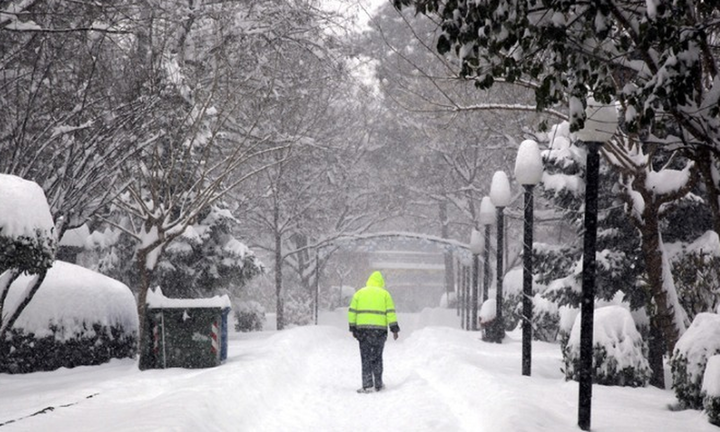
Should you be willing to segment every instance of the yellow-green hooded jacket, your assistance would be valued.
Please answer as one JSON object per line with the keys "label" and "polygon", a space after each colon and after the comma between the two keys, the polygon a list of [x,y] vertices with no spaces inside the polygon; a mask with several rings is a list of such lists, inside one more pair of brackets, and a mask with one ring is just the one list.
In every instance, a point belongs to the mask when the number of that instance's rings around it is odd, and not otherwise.
{"label": "yellow-green hooded jacket", "polygon": [[365,286],[356,292],[351,301],[348,312],[348,319],[350,330],[354,333],[359,330],[368,329],[384,330],[386,333],[388,326],[393,333],[399,332],[399,330],[394,303],[389,292],[384,289],[385,283],[382,275],[379,271],[375,271],[370,276]]}

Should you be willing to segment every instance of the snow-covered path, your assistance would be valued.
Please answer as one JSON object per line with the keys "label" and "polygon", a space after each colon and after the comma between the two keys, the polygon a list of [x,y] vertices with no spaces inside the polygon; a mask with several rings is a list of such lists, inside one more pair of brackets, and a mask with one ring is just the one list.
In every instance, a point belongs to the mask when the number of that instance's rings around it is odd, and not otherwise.
{"label": "snow-covered path", "polygon": [[[356,394],[361,374],[357,344],[346,330],[341,313],[325,315],[320,325],[282,331],[232,335],[228,361],[220,367],[200,370],[169,369],[139,372],[133,360],[114,361],[106,365],[23,375],[0,375],[0,431],[250,431],[269,432],[398,431],[494,431],[576,431],[577,383],[563,381],[558,345],[536,343],[533,347],[533,377],[520,376],[519,339],[512,333],[503,345],[481,343],[477,334],[443,326],[422,327],[422,323],[455,320],[451,313],[441,317],[401,316],[401,340],[387,342],[385,354],[385,378],[388,389],[378,394]],[[666,406],[675,401],[671,392],[651,388],[629,389],[596,386],[594,396],[593,431],[716,431],[698,411],[670,412]]]}

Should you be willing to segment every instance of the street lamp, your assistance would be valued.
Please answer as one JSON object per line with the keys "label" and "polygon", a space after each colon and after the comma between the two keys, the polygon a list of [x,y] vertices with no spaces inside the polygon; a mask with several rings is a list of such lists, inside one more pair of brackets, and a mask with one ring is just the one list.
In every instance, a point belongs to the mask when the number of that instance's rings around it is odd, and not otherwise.
{"label": "street lamp", "polygon": [[484,256],[483,279],[483,293],[482,304],[488,299],[490,280],[490,252],[489,248],[490,242],[491,228],[496,219],[496,211],[495,207],[492,203],[490,197],[486,196],[481,199],[479,220],[480,218],[480,224],[484,226]]}
{"label": "street lamp", "polygon": [[520,145],[516,161],[514,173],[516,179],[524,188],[524,238],[523,261],[523,303],[522,340],[522,375],[531,376],[531,371],[532,312],[532,257],[533,235],[533,190],[535,185],[541,181],[543,170],[543,164],[537,142],[531,140],[525,140]]}
{"label": "street lamp", "polygon": [[472,313],[471,317],[472,321],[471,330],[478,330],[478,310],[479,264],[478,256],[482,252],[484,244],[482,236],[477,230],[473,229],[471,233],[470,248],[472,255],[472,292],[471,299]]}
{"label": "street lamp", "polygon": [[496,317],[491,327],[491,331],[490,340],[497,343],[502,343],[505,334],[503,317],[502,313],[503,301],[502,283],[503,279],[503,260],[504,214],[504,208],[510,204],[511,199],[510,186],[507,175],[502,171],[498,171],[494,173],[491,184],[490,197],[493,204],[496,208],[497,222],[497,247],[496,256],[497,260],[496,271],[497,282],[496,287]]}
{"label": "street lamp", "polygon": [[590,430],[591,416],[593,337],[594,301],[596,258],[597,207],[599,167],[599,149],[603,143],[609,141],[616,131],[618,122],[618,115],[615,105],[604,105],[591,98],[587,99],[586,118],[583,129],[576,132],[576,138],[587,146],[584,230],[583,269],[582,276],[580,355],[578,424],[581,429],[586,431]]}

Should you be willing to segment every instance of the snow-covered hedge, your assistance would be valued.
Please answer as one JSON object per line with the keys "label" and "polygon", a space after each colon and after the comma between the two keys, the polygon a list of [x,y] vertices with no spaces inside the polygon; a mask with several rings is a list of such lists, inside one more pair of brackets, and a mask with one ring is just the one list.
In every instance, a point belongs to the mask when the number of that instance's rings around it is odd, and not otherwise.
{"label": "snow-covered hedge", "polygon": [[[593,367],[592,374],[594,383],[606,385],[615,385],[636,387],[646,385],[652,372],[646,357],[647,348],[641,336],[629,311],[622,306],[606,306],[594,310],[593,353]],[[581,314],[577,314],[566,345],[563,351],[564,371],[567,379],[577,380],[579,376],[580,350],[580,328]]]}
{"label": "snow-covered hedge", "polygon": [[36,274],[51,266],[55,254],[56,242],[54,231],[54,225],[44,192],[38,184],[13,175],[0,174],[0,272],[11,268]]}
{"label": "snow-covered hedge", "polygon": [[[46,278],[33,298],[14,324],[0,350],[0,372],[20,373],[102,363],[114,358],[135,356],[138,330],[138,319],[135,299],[127,286],[115,280],[87,269],[57,260],[48,271]],[[23,296],[32,277],[23,274],[11,286],[4,305],[13,311]]]}
{"label": "snow-covered hedge", "polygon": [[703,405],[702,386],[703,375],[709,358],[716,354],[720,354],[720,315],[712,313],[701,313],[696,316],[691,325],[678,341],[674,349],[670,363],[672,374],[673,388],[677,398],[683,407],[695,409],[702,409]]}
{"label": "snow-covered hedge", "polygon": [[236,321],[235,330],[240,332],[261,331],[266,320],[265,311],[262,305],[255,301],[248,301],[244,302],[235,303],[234,308]]}
{"label": "snow-covered hedge", "polygon": [[709,422],[720,427],[720,355],[714,355],[708,359],[707,365],[703,377],[702,392],[704,408],[708,416]]}

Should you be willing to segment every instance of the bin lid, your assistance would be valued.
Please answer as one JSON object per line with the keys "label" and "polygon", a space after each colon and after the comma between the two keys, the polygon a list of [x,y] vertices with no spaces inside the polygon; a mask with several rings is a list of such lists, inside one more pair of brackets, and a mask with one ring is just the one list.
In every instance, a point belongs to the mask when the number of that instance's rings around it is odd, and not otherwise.
{"label": "bin lid", "polygon": [[232,307],[228,295],[216,296],[210,298],[190,299],[167,298],[164,294],[159,286],[154,289],[149,289],[147,296],[147,307],[155,309],[178,308],[217,308],[224,309]]}

